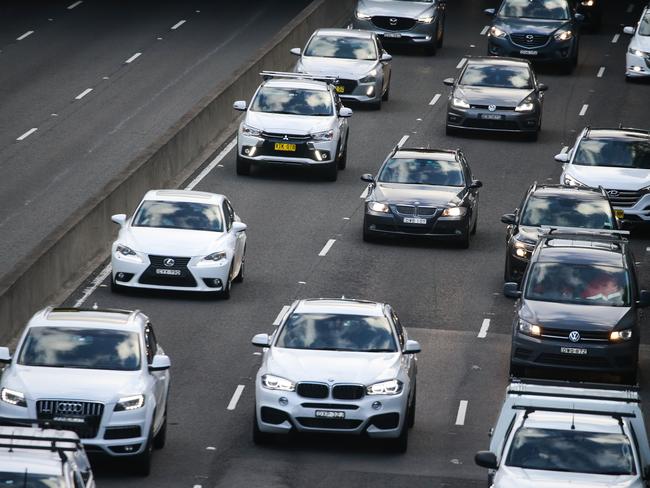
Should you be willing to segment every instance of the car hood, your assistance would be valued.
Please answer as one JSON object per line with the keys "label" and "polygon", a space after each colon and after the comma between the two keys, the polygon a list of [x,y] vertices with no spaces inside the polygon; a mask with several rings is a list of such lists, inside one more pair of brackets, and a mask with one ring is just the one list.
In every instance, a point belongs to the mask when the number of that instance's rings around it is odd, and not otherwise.
{"label": "car hood", "polygon": [[425,206],[429,205],[444,206],[455,205],[461,202],[462,194],[466,189],[459,187],[438,186],[392,183],[385,183],[379,182],[375,189],[374,194],[377,201],[395,204],[413,204],[419,201],[418,205]]}
{"label": "car hood", "polygon": [[498,88],[490,87],[477,87],[461,85],[456,88],[455,93],[455,97],[464,99],[471,105],[488,105],[493,104],[499,106],[515,107],[534,91],[531,89]]}
{"label": "car hood", "polygon": [[302,67],[300,71],[314,75],[336,76],[342,79],[356,79],[364,77],[370,71],[377,66],[378,62],[375,60],[355,60],[307,56],[302,56],[299,62]]}
{"label": "car hood", "polygon": [[570,21],[564,20],[550,20],[540,19],[518,18],[510,18],[496,17],[493,25],[510,34],[517,33],[528,34],[551,35],[557,30],[563,27],[570,27]]}
{"label": "car hood", "polygon": [[3,386],[23,392],[27,398],[32,400],[45,399],[63,399],[106,402],[115,402],[119,397],[142,393],[146,387],[140,371],[115,371],[63,368],[38,367],[14,365],[4,373],[2,380]]}
{"label": "car hood", "polygon": [[121,232],[118,241],[138,252],[157,255],[190,257],[207,255],[219,249],[220,241],[227,234],[220,232],[202,231],[178,229],[171,229],[129,226],[127,230]]}
{"label": "car hood", "polygon": [[311,116],[299,115],[277,114],[260,112],[248,111],[246,117],[246,124],[250,125],[258,129],[269,132],[281,133],[285,133],[289,135],[306,135],[312,132],[318,132],[328,130],[331,128],[333,116]]}
{"label": "car hood", "polygon": [[650,170],[645,169],[631,168],[589,166],[572,164],[568,168],[568,173],[582,183],[588,186],[593,187],[603,186],[604,188],[613,189],[635,191],[650,186]]}
{"label": "car hood", "polygon": [[586,327],[593,331],[606,332],[616,329],[624,329],[634,326],[635,311],[629,307],[617,307],[590,305],[557,303],[523,299],[521,304],[520,317],[529,322],[545,327],[567,330],[582,329]]}
{"label": "car hood", "polygon": [[416,18],[426,13],[431,11],[434,4],[421,2],[403,1],[398,0],[394,1],[389,1],[359,0],[357,7],[357,11],[361,12],[367,15],[374,16],[390,16],[397,17]]}
{"label": "car hood", "polygon": [[647,53],[650,52],[650,36],[635,35],[632,39],[629,44],[629,48],[637,49],[643,51]]}
{"label": "car hood", "polygon": [[531,244],[536,244],[542,231],[540,227],[530,226],[519,226],[517,235],[518,239],[524,242]]}
{"label": "car hood", "polygon": [[295,382],[306,381],[341,383],[351,383],[367,385],[380,381],[396,378],[400,369],[401,357],[400,353],[370,353],[289,349],[272,347],[265,356],[266,372],[283,377]]}
{"label": "car hood", "polygon": [[623,488],[642,487],[643,483],[638,483],[638,477],[627,475],[599,475],[595,474],[558,472],[506,467],[502,466],[499,470],[495,480],[494,486],[500,488]]}

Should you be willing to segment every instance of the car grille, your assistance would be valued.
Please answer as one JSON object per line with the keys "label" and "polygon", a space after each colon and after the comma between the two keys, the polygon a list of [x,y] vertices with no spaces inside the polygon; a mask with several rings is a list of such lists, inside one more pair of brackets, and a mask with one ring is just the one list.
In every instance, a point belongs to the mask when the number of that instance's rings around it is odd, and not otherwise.
{"label": "car grille", "polygon": [[[513,106],[495,106],[495,110],[507,110],[511,111],[515,109],[515,107]],[[471,105],[470,107],[474,109],[480,109],[489,110],[490,105]]]}
{"label": "car grille", "polygon": [[607,189],[606,191],[610,200],[611,204],[616,207],[630,207],[634,206],[643,195],[643,191],[631,191],[611,189]]}
{"label": "car grille", "polygon": [[37,419],[46,421],[54,426],[60,426],[73,431],[81,438],[91,439],[97,436],[104,408],[103,404],[95,402],[71,401],[67,400],[40,400],[36,402]]}
{"label": "car grille", "polygon": [[303,426],[308,428],[325,429],[329,429],[350,430],[355,429],[361,425],[362,420],[354,419],[332,419],[322,418],[298,417],[295,419]]}
{"label": "car grille", "polygon": [[527,48],[541,47],[548,43],[550,37],[546,35],[532,34],[510,34],[510,38],[513,43],[520,46]]}
{"label": "car grille", "polygon": [[[190,272],[187,266],[191,258],[187,257],[173,257],[167,256],[149,255],[151,265],[144,271],[139,280],[141,284],[164,286],[193,287],[198,286],[193,276]],[[156,273],[156,269],[180,270],[180,275],[161,275]],[[171,266],[166,266],[164,261],[168,259],[173,259],[175,263]]]}
{"label": "car grille", "polygon": [[395,205],[396,212],[405,215],[431,216],[435,215],[437,209],[432,207],[419,207],[407,205]]}
{"label": "car grille", "polygon": [[[569,341],[569,335],[572,331],[572,329],[560,329],[543,327],[542,332],[542,337],[565,340]],[[580,335],[580,342],[585,341],[608,341],[610,333],[609,332],[593,331],[578,331]]]}
{"label": "car grille", "polygon": [[298,383],[296,390],[298,394],[303,397],[320,399],[327,398],[329,394],[329,388],[326,384],[316,383]]}
{"label": "car grille", "polygon": [[365,387],[360,385],[335,385],[332,389],[332,396],[334,399],[347,400],[357,400],[363,398],[365,391]]}
{"label": "car grille", "polygon": [[295,135],[280,133],[262,132],[262,138],[272,140],[275,142],[280,142],[301,143],[309,140],[312,138],[308,135]]}
{"label": "car grille", "polygon": [[357,80],[341,79],[337,80],[337,85],[344,87],[344,92],[340,95],[344,95],[352,93],[356,88],[357,88],[358,84]]}
{"label": "car grille", "polygon": [[349,404],[328,403],[314,402],[305,402],[300,405],[305,408],[321,409],[340,410],[358,410],[360,406]]}
{"label": "car grille", "polygon": [[397,17],[378,16],[374,16],[371,20],[374,25],[381,29],[398,31],[403,30],[408,30],[413,28],[416,24],[416,20],[411,18]]}

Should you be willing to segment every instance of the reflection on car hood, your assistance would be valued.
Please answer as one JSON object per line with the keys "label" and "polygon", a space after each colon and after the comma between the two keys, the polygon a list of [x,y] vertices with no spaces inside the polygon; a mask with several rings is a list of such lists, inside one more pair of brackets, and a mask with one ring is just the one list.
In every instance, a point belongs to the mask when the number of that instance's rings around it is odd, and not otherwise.
{"label": "reflection on car hood", "polygon": [[246,124],[258,129],[269,132],[280,133],[285,133],[291,135],[306,135],[312,132],[330,130],[334,116],[317,116],[299,115],[279,114],[260,112],[248,111],[246,115]]}
{"label": "reflection on car hood", "polygon": [[220,240],[225,234],[218,232],[142,227],[133,227],[129,226],[127,231],[120,232],[119,242],[131,248],[136,251],[148,254],[187,257],[202,256],[216,251]]}
{"label": "reflection on car hood", "polygon": [[465,100],[471,105],[488,105],[493,104],[499,106],[515,107],[524,99],[534,91],[530,89],[502,88],[486,87],[477,87],[462,85],[457,87],[455,94],[456,98],[461,98]]}
{"label": "reflection on car hood", "polygon": [[429,205],[442,206],[455,205],[459,203],[465,189],[461,187],[437,186],[410,184],[388,183],[381,182],[377,184],[374,194],[377,201],[398,204],[412,204],[417,201],[418,205],[425,206]]}
{"label": "reflection on car hood", "polygon": [[317,75],[336,76],[342,79],[358,79],[364,77],[370,71],[377,66],[377,60],[353,60],[323,57],[302,56],[300,62],[302,66],[302,71],[311,74]]}
{"label": "reflection on car hood", "polygon": [[650,186],[650,170],[644,169],[595,166],[589,166],[573,164],[568,167],[568,173],[582,183],[588,186],[593,187],[603,186],[603,188],[634,191]]}
{"label": "reflection on car hood", "polygon": [[290,349],[272,347],[265,357],[266,371],[296,382],[303,381],[313,381],[339,383],[351,383],[367,385],[380,381],[396,378],[400,367],[400,353],[370,353]]}
{"label": "reflection on car hood", "polygon": [[540,19],[518,18],[512,18],[496,17],[493,25],[510,34],[516,33],[529,34],[550,35],[563,26],[570,27],[570,22],[566,20],[548,20]]}
{"label": "reflection on car hood", "polygon": [[622,328],[628,328],[624,324],[629,322],[629,328],[633,325],[635,314],[634,310],[629,307],[617,307],[590,305],[558,303],[524,299],[521,304],[520,317],[527,321],[541,326],[566,330],[583,329],[605,332],[610,331],[620,323]]}
{"label": "reflection on car hood", "polygon": [[357,10],[367,15],[376,16],[384,16],[416,18],[428,12],[432,10],[433,4],[426,4],[418,2],[404,1],[397,0],[395,1],[389,1],[359,0]]}
{"label": "reflection on car hood", "polygon": [[624,475],[604,475],[580,473],[573,473],[537,470],[501,466],[495,479],[494,488],[634,488],[641,488],[643,485],[636,476]]}
{"label": "reflection on car hood", "polygon": [[542,231],[540,227],[530,226],[520,226],[518,229],[518,239],[522,241],[527,243],[534,244],[538,242],[540,235]]}
{"label": "reflection on car hood", "polygon": [[650,36],[643,36],[636,34],[632,39],[629,44],[629,48],[637,49],[642,51],[648,53],[650,52]]}

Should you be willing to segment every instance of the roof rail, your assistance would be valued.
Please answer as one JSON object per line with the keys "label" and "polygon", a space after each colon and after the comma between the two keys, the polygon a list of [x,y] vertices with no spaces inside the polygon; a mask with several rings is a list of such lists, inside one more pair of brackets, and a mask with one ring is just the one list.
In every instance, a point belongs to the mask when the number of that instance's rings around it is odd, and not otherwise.
{"label": "roof rail", "polygon": [[265,81],[271,79],[275,78],[294,79],[301,79],[325,82],[329,84],[334,84],[339,81],[339,77],[335,76],[319,75],[314,75],[306,73],[278,72],[280,71],[263,71],[259,73]]}
{"label": "roof rail", "polygon": [[49,312],[103,312],[118,313],[128,315],[130,315],[138,311],[124,309],[110,308],[99,308],[77,307],[50,307]]}
{"label": "roof rail", "polygon": [[630,418],[634,418],[637,416],[633,413],[610,411],[604,411],[581,409],[574,409],[558,407],[559,408],[550,407],[515,405],[511,409],[518,410],[524,410],[528,416],[528,414],[536,411],[555,412],[578,414],[583,414],[603,416],[610,416],[617,419],[625,417]]}
{"label": "roof rail", "polygon": [[540,238],[559,238],[581,240],[592,240],[618,242],[627,241],[626,237],[631,233],[625,230],[611,229],[593,229],[557,226],[540,226]]}

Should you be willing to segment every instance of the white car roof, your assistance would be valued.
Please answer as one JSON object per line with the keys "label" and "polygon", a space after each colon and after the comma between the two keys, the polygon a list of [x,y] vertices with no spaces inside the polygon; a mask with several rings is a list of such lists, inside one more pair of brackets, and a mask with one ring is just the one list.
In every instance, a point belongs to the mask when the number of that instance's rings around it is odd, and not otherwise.
{"label": "white car roof", "polygon": [[103,309],[55,308],[49,307],[35,314],[29,322],[27,327],[66,327],[77,328],[81,326],[87,328],[96,327],[102,329],[107,329],[126,330],[136,332],[141,330],[144,316],[138,311]]}
{"label": "white car roof", "polygon": [[294,312],[299,313],[325,313],[354,315],[377,316],[383,316],[383,304],[375,302],[345,299],[324,299],[307,299],[301,300],[295,308]]}
{"label": "white car roof", "polygon": [[187,202],[204,203],[221,204],[225,197],[222,195],[208,192],[172,189],[149,190],[142,199],[145,200],[166,201],[175,202]]}
{"label": "white car roof", "polygon": [[608,415],[596,415],[579,413],[543,411],[536,411],[529,413],[523,425],[528,428],[572,430],[572,424],[576,431],[587,432],[612,433],[621,433],[621,427],[618,420]]}
{"label": "white car roof", "polygon": [[317,30],[314,34],[314,36],[324,35],[342,37],[348,37],[359,38],[372,39],[373,33],[369,31],[357,29],[347,29],[327,28],[323,28]]}
{"label": "white car roof", "polygon": [[264,86],[283,88],[299,88],[316,90],[327,91],[329,85],[325,82],[313,79],[286,78],[278,77],[276,78],[269,79],[264,82]]}

